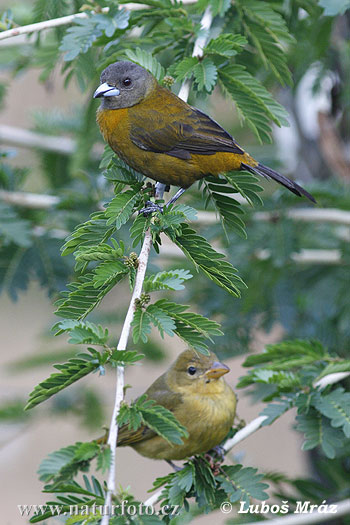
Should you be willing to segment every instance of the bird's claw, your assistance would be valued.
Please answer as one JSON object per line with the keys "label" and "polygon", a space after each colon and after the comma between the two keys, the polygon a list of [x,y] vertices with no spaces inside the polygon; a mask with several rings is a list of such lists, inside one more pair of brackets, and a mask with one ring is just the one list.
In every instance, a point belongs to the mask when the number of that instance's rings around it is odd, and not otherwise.
{"label": "bird's claw", "polygon": [[218,475],[220,472],[220,467],[225,458],[225,451],[223,447],[219,445],[216,445],[212,450],[205,454],[205,458],[208,462],[212,471],[214,476]]}
{"label": "bird's claw", "polygon": [[226,452],[223,446],[219,445],[216,445],[212,450],[215,452],[221,462],[223,462],[224,461]]}
{"label": "bird's claw", "polygon": [[145,216],[149,215],[155,212],[159,212],[163,213],[163,206],[161,206],[151,201],[146,201],[146,207],[142,209],[137,213],[142,214]]}

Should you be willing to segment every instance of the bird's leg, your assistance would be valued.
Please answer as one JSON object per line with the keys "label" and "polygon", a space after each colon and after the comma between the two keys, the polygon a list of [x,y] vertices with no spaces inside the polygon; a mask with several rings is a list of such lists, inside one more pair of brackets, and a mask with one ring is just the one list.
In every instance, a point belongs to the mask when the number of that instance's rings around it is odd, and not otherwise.
{"label": "bird's leg", "polygon": [[175,472],[177,472],[183,469],[181,468],[183,467],[180,467],[176,465],[170,460],[166,460],[167,463],[173,468]]}
{"label": "bird's leg", "polygon": [[163,213],[163,206],[157,204],[151,201],[146,201],[146,207],[145,207],[140,210],[139,210],[138,214],[142,214],[145,216],[157,211]]}
{"label": "bird's leg", "polygon": [[172,198],[167,202],[165,206],[167,206],[167,207],[172,204],[176,202],[179,198],[186,190],[185,188],[180,188]]}
{"label": "bird's leg", "polygon": [[[163,213],[163,211],[164,207],[152,202],[153,201],[146,201],[146,207],[140,210],[139,213],[140,215],[141,213],[145,216],[158,211],[162,213]],[[167,207],[172,204],[176,202],[179,198],[186,190],[185,188],[180,188],[176,193],[165,205]],[[164,192],[165,191],[167,187],[165,187],[163,191]],[[158,196],[156,191],[156,197]],[[164,186],[163,183],[162,186]]]}
{"label": "bird's leg", "polygon": [[226,454],[224,447],[220,445],[216,445],[212,450],[215,452],[221,462],[223,462],[225,458],[225,454]]}
{"label": "bird's leg", "polygon": [[207,453],[205,455],[205,459],[207,460],[214,475],[214,476],[218,474],[220,471],[220,466],[223,461],[224,461],[225,457],[225,451],[223,447],[219,445],[217,445]]}

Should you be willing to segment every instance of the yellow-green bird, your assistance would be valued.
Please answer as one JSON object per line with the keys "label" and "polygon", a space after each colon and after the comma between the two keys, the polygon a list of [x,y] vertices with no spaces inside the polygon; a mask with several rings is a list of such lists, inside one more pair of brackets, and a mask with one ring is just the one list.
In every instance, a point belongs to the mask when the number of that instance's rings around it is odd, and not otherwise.
{"label": "yellow-green bird", "polygon": [[227,435],[234,421],[236,409],[236,397],[233,391],[222,376],[230,371],[229,367],[219,361],[216,355],[212,352],[207,357],[192,350],[184,350],[168,370],[157,379],[145,392],[149,398],[171,411],[181,424],[185,426],[189,434],[188,438],[184,439],[182,444],[171,444],[144,425],[135,431],[130,430],[126,424],[119,429],[117,446],[131,446],[142,455],[153,459],[174,460],[181,460],[196,454],[204,453],[216,447]]}

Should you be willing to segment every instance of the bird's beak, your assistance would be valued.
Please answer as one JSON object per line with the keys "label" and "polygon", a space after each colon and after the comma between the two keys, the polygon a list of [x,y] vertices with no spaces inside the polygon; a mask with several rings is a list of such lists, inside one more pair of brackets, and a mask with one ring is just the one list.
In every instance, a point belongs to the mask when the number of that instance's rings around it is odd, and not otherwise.
{"label": "bird's beak", "polygon": [[220,362],[214,362],[209,370],[206,371],[205,374],[208,378],[213,379],[217,379],[219,378],[230,371],[230,368],[226,365]]}
{"label": "bird's beak", "polygon": [[93,98],[108,97],[114,96],[118,96],[120,95],[120,91],[116,88],[106,83],[103,83],[98,87],[94,93]]}

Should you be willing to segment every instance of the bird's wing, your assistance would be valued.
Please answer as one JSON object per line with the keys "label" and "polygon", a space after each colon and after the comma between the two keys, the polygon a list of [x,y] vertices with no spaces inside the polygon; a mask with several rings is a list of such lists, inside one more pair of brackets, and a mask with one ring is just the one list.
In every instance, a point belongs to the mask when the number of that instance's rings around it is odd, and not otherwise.
{"label": "bird's wing", "polygon": [[244,155],[244,152],[229,133],[207,115],[198,109],[185,105],[180,108],[170,105],[167,111],[149,110],[145,116],[138,114],[138,118],[131,121],[130,137],[134,144],[143,150],[162,153],[182,159],[187,160],[191,158],[191,154],[202,155],[212,155],[218,152],[227,152]]}
{"label": "bird's wing", "polygon": [[[182,403],[182,398],[181,394],[175,393],[170,391],[165,378],[165,374],[163,374],[151,385],[145,393],[147,394],[148,398],[154,400],[156,404],[161,405],[171,411],[174,412],[178,406]],[[154,431],[150,429],[145,425],[140,426],[137,430],[129,430],[128,425],[124,425],[119,429],[118,436],[118,446],[132,445],[149,439],[157,435]]]}

